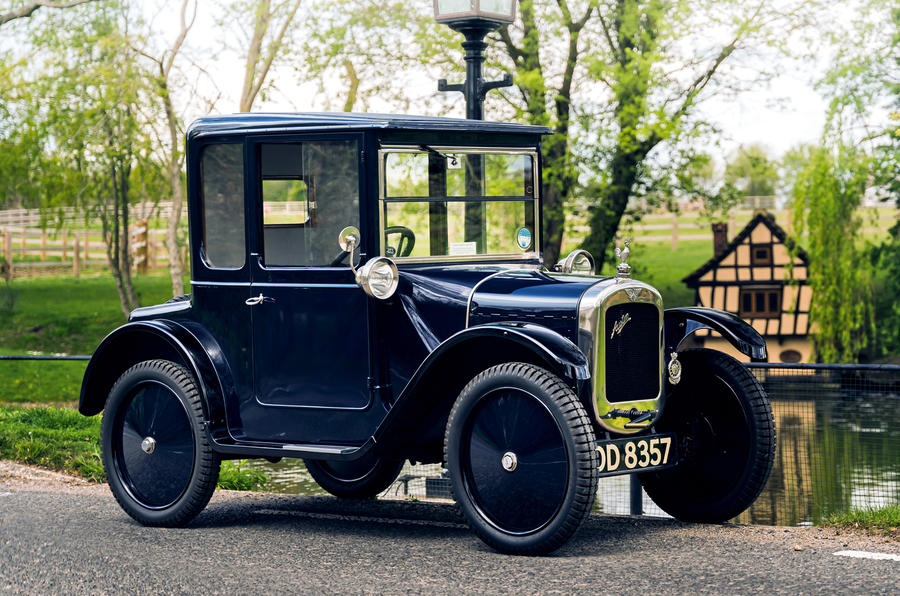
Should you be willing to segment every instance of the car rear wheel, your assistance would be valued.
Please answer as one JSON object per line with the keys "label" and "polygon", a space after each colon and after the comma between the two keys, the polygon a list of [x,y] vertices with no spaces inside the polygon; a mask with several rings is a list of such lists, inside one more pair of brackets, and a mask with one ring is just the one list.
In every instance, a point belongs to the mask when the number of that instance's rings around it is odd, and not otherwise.
{"label": "car rear wheel", "polygon": [[110,488],[121,507],[133,518],[144,525],[174,527],[186,525],[206,506],[215,489],[218,478],[220,459],[212,450],[206,435],[201,399],[196,383],[188,371],[181,366],[167,360],[152,360],[137,364],[123,373],[111,390],[104,413],[101,430],[103,462]]}
{"label": "car rear wheel", "polygon": [[386,459],[370,454],[356,460],[343,462],[320,460],[304,460],[306,467],[319,486],[336,497],[361,499],[375,497],[389,487],[399,475],[404,465],[404,460]]}
{"label": "car rear wheel", "polygon": [[720,523],[739,515],[755,501],[767,482],[774,459],[776,438],[773,415],[767,395],[752,373],[732,357],[712,350],[687,350],[679,355],[683,370],[681,382],[671,390],[662,416],[655,427],[657,432],[677,432],[680,448],[679,464],[674,468],[641,474],[641,481],[650,498],[666,512],[683,521]]}
{"label": "car rear wheel", "polygon": [[508,363],[492,367],[479,374],[463,389],[451,411],[445,437],[445,459],[455,500],[472,528],[483,541],[498,551],[513,554],[544,554],[557,549],[571,537],[587,517],[594,501],[598,480],[594,433],[586,412],[575,394],[559,378],[536,366],[522,363]]}

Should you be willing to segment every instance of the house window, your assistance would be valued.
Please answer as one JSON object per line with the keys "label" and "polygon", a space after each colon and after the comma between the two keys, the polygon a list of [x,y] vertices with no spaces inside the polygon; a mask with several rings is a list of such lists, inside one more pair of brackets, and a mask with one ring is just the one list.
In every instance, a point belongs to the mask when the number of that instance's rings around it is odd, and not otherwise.
{"label": "house window", "polygon": [[751,246],[751,266],[765,266],[772,265],[773,262],[772,257],[772,244],[756,244]]}
{"label": "house window", "polygon": [[741,289],[739,298],[740,310],[740,316],[745,317],[754,317],[775,318],[781,315],[781,307],[782,289],[766,289],[752,288],[750,289]]}

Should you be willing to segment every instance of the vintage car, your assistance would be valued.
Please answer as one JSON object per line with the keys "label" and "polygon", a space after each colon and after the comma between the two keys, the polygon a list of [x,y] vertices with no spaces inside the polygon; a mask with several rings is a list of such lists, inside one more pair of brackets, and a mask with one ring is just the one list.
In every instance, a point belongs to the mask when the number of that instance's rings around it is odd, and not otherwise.
{"label": "vintage car", "polygon": [[181,526],[191,521],[207,504],[215,488],[222,458],[302,458],[314,479],[328,492],[344,498],[374,497],[393,483],[405,461],[443,464],[449,473],[454,498],[476,534],[499,552],[544,554],[566,543],[590,512],[600,476],[636,473],[654,502],[678,519],[718,523],[738,515],[756,499],[770,474],[775,440],[772,412],[764,390],[742,364],[720,352],[684,349],[683,343],[696,329],[711,328],[755,361],[767,357],[764,340],[740,319],[720,311],[698,308],[664,309],[659,291],[630,277],[626,245],[615,277],[597,277],[591,255],[577,250],[558,263],[544,264],[541,251],[541,151],[542,127],[426,117],[340,114],[244,114],[196,120],[187,133],[187,174],[192,293],[137,311],[98,346],[84,376],[79,408],[88,417],[102,412],[103,460],[113,494],[128,514],[146,526]]}

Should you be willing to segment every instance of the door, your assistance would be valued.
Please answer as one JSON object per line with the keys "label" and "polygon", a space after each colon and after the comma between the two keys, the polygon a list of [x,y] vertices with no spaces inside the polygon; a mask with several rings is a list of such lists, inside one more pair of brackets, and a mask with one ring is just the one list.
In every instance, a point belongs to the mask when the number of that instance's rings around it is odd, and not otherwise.
{"label": "door", "polygon": [[346,226],[360,227],[360,139],[356,137],[262,138],[250,144],[255,161],[258,227],[251,260],[251,297],[247,302],[251,315],[253,359],[254,398],[245,402],[242,418],[247,439],[308,443],[354,444],[367,439],[373,427],[366,414],[372,402],[368,384],[370,366],[368,300],[349,267],[349,259],[338,247],[339,232]]}

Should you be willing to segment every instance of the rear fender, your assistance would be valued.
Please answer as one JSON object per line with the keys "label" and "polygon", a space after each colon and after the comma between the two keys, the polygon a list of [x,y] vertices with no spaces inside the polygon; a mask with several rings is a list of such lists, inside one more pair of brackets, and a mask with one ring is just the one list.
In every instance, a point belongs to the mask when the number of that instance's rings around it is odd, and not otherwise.
{"label": "rear fender", "polygon": [[96,415],[104,409],[107,397],[112,386],[125,370],[142,361],[154,359],[166,359],[185,366],[198,382],[211,432],[214,437],[227,432],[225,425],[225,398],[228,387],[232,387],[230,371],[213,339],[199,329],[191,330],[179,323],[159,319],[131,322],[115,330],[104,339],[95,351],[88,365],[83,379],[79,403],[79,412],[87,416]]}
{"label": "rear fender", "polygon": [[699,329],[710,329],[719,333],[738,350],[749,357],[754,362],[766,362],[768,357],[765,340],[754,328],[736,315],[716,309],[702,307],[671,308],[664,311],[664,321],[666,352],[666,359],[673,352],[677,352],[684,340]]}

